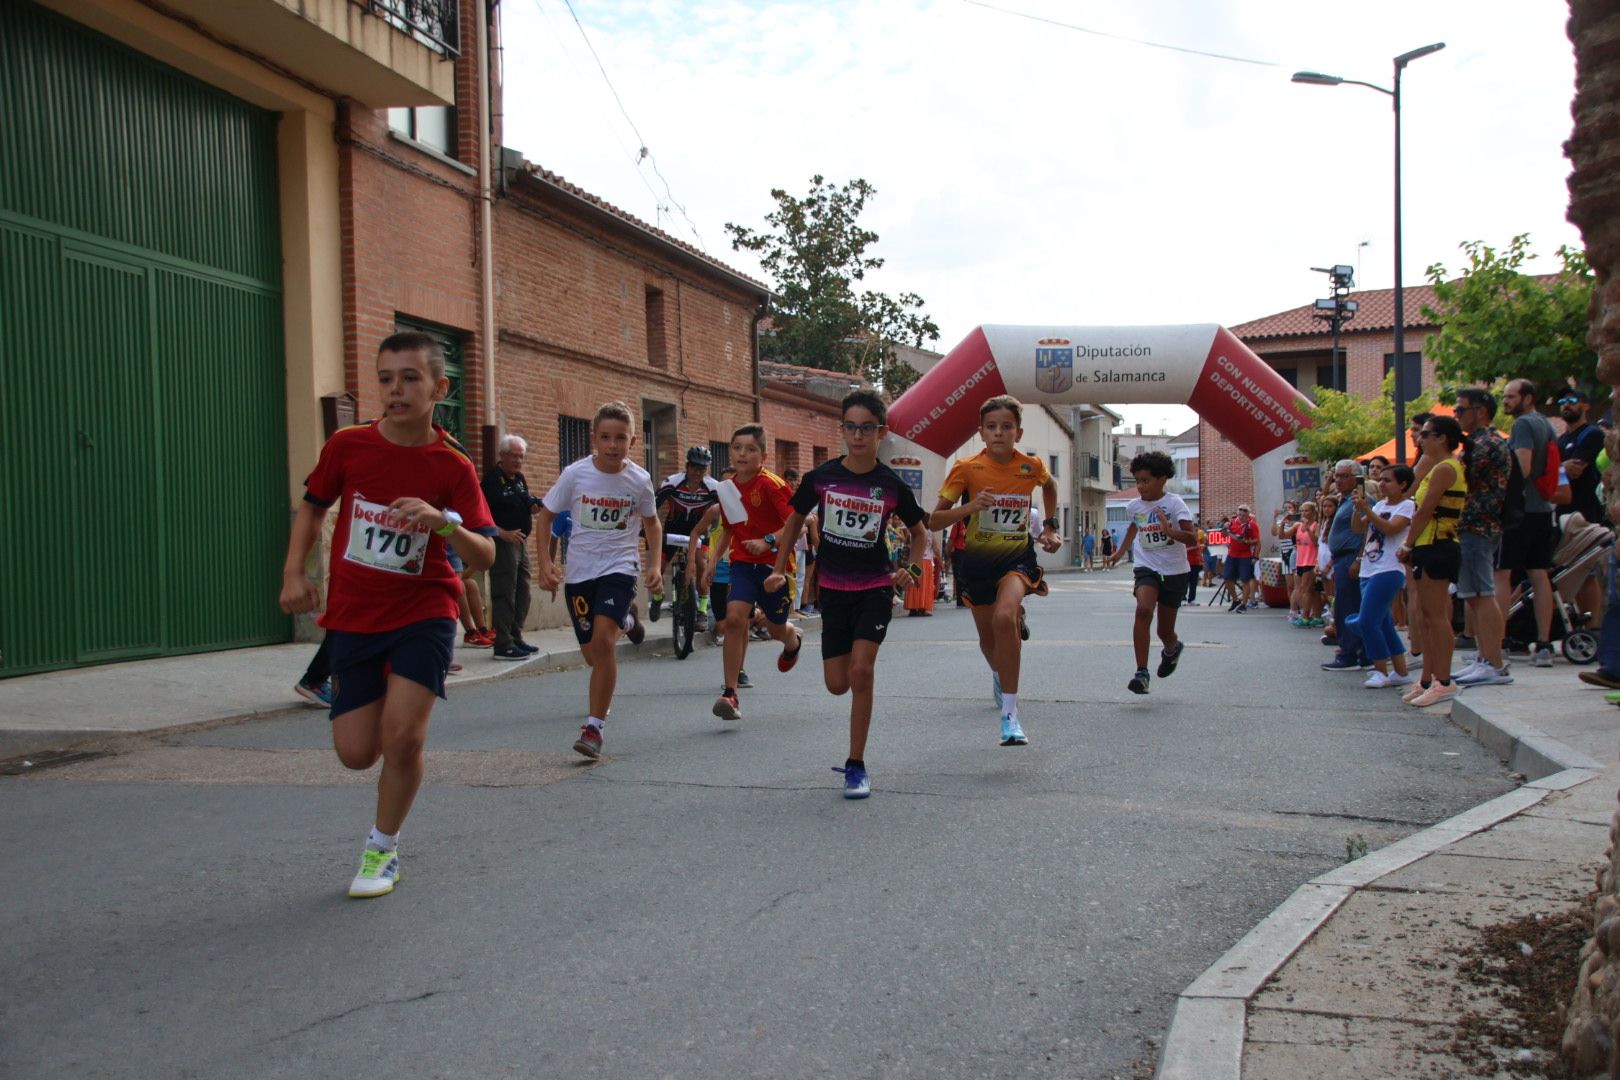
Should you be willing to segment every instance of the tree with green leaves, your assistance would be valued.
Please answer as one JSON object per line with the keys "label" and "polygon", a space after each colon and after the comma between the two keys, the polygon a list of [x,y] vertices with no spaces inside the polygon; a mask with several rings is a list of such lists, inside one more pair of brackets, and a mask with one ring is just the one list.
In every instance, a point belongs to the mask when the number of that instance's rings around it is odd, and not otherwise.
{"label": "tree with green leaves", "polygon": [[[1394,436],[1394,371],[1385,376],[1380,394],[1367,401],[1327,387],[1320,387],[1313,391],[1315,406],[1302,403],[1303,410],[1312,421],[1312,425],[1297,432],[1296,439],[1302,452],[1318,462],[1335,462],[1342,459],[1360,459]],[[1407,402],[1406,416],[1428,410],[1436,401],[1436,393],[1428,390]]]}
{"label": "tree with green leaves", "polygon": [[1441,327],[1429,338],[1424,351],[1434,360],[1437,376],[1446,382],[1494,385],[1511,378],[1528,377],[1540,388],[1539,398],[1551,402],[1570,378],[1600,401],[1608,391],[1596,378],[1597,353],[1587,342],[1593,276],[1582,251],[1561,245],[1556,252],[1562,267],[1552,275],[1534,276],[1520,269],[1532,256],[1528,233],[1515,236],[1505,252],[1475,240],[1461,244],[1469,263],[1457,280],[1449,280],[1449,271],[1437,262],[1425,272],[1436,293],[1436,305],[1424,305],[1423,314]]}
{"label": "tree with green leaves", "polygon": [[924,312],[924,300],[913,292],[892,296],[872,289],[856,290],[868,273],[883,267],[884,259],[869,253],[879,235],[861,226],[858,219],[877,189],[858,177],[838,187],[819,174],[812,177],[808,194],[801,198],[777,188],[770,193],[777,206],[766,218],[766,228],[759,230],[727,222],[733,249],[753,252],[775,284],[777,297],[771,309],[772,332],[761,338],[761,353],[765,359],[848,372],[870,381],[889,394],[897,394],[916,380],[917,372],[894,355],[897,343],[921,348],[939,337],[938,327]]}

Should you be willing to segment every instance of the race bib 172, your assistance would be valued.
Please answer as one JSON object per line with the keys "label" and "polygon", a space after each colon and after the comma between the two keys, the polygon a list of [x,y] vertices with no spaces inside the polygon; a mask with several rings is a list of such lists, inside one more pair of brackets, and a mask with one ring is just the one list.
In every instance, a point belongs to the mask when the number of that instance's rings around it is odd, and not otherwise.
{"label": "race bib 172", "polygon": [[1028,534],[1029,528],[1031,504],[1029,494],[992,494],[995,503],[989,508],[978,512],[978,528],[983,531],[1001,534],[1016,535]]}
{"label": "race bib 172", "polygon": [[421,575],[431,534],[425,525],[411,525],[394,516],[386,505],[370,502],[355,496],[352,506],[347,545],[344,558],[348,561],[392,573]]}

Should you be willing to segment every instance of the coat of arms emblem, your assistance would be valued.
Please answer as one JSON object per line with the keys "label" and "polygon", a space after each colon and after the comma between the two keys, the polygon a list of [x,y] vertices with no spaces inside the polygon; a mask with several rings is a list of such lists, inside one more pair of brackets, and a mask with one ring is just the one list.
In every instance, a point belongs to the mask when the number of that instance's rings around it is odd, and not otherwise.
{"label": "coat of arms emblem", "polygon": [[1073,361],[1074,351],[1068,339],[1050,338],[1038,342],[1036,350],[1036,387],[1040,392],[1055,394],[1066,390],[1073,384]]}

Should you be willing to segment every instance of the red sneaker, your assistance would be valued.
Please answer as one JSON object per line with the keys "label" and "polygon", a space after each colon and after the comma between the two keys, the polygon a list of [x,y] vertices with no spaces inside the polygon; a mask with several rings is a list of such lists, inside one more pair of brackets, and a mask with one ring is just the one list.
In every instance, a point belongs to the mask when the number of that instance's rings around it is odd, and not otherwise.
{"label": "red sneaker", "polygon": [[715,716],[728,721],[737,721],[741,720],[740,703],[735,691],[724,693],[717,698],[712,710]]}
{"label": "red sneaker", "polygon": [[778,671],[785,673],[791,671],[797,663],[803,644],[803,637],[802,632],[797,632],[796,645],[790,650],[785,647],[778,659],[777,663]]}
{"label": "red sneaker", "polygon": [[600,730],[587,724],[582,726],[581,735],[574,745],[574,750],[584,756],[594,759],[600,758],[603,742]]}

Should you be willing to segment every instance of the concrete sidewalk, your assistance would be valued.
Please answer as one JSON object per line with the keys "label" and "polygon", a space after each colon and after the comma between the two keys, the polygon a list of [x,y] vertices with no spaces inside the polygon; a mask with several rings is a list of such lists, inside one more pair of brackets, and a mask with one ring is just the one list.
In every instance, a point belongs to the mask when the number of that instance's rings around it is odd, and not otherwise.
{"label": "concrete sidewalk", "polygon": [[[1465,691],[1450,707],[1452,719],[1527,779],[1523,787],[1307,882],[1179,996],[1161,1055],[1159,1080],[1335,1080],[1339,1078],[1439,1078],[1490,1074],[1457,1038],[1462,1017],[1485,1023],[1503,1015],[1502,1006],[1459,969],[1485,927],[1561,913],[1586,899],[1604,857],[1620,776],[1616,753],[1620,710],[1604,701],[1603,691],[1578,681],[1577,668],[1560,661],[1550,670],[1514,663],[1514,685]],[[1500,1047],[1499,1075],[1557,1071],[1553,1057],[1529,1047]]]}
{"label": "concrete sidewalk", "polygon": [[[318,646],[299,643],[145,660],[0,680],[0,760],[117,737],[214,725],[314,708],[296,695],[293,689]],[[486,680],[538,674],[582,665],[584,661],[571,628],[526,632],[526,639],[541,650],[526,661],[495,660],[492,649],[457,645],[454,661],[463,669],[450,675],[449,690]],[[621,662],[640,657],[669,657],[674,653],[668,616],[647,626],[647,636],[640,647],[622,639],[617,648]],[[695,637],[694,652],[710,648],[707,632]],[[794,619],[801,628],[818,627],[820,619]]]}

